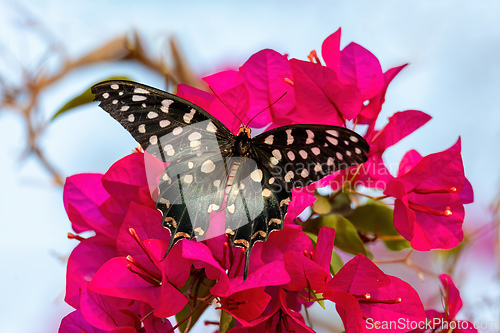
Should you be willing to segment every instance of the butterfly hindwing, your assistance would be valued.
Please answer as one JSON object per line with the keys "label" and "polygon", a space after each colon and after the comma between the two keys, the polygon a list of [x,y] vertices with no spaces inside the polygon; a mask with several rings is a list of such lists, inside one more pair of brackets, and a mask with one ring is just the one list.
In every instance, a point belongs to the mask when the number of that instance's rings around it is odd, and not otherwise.
{"label": "butterfly hindwing", "polygon": [[[207,165],[217,171],[213,173],[213,179],[220,179],[224,174],[224,166],[216,161],[213,164],[211,159],[204,155],[200,156],[195,155],[188,159],[170,163],[161,176],[159,186],[158,184],[159,195],[156,206],[162,213],[163,218],[162,223],[164,227],[168,228],[171,234],[170,242],[167,253],[176,242],[184,238],[191,239],[196,237],[198,241],[204,240],[209,227],[210,212],[218,210],[215,202],[218,202],[219,190],[205,173]],[[209,161],[210,165],[206,163]]]}

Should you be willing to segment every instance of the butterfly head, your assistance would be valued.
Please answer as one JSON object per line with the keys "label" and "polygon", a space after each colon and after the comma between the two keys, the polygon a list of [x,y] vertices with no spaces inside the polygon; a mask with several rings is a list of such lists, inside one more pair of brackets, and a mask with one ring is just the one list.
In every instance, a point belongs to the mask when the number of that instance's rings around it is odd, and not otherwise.
{"label": "butterfly head", "polygon": [[243,135],[248,137],[249,139],[251,136],[251,129],[246,125],[242,125],[239,130],[237,136],[239,136]]}

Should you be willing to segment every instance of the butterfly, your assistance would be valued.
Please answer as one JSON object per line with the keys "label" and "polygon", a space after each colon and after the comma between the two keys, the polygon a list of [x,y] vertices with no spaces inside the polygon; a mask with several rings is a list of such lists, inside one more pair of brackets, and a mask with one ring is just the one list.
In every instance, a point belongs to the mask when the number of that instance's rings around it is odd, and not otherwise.
{"label": "butterfly", "polygon": [[[167,253],[180,239],[196,239],[200,241],[218,234],[228,234],[232,246],[242,247],[245,252],[244,280],[248,275],[250,254],[254,244],[259,241],[266,241],[272,231],[282,229],[293,188],[306,186],[334,172],[366,161],[369,145],[360,135],[346,128],[326,125],[298,124],[274,128],[251,138],[251,129],[243,124],[236,136],[217,119],[202,108],[173,94],[131,81],[112,80],[95,84],[91,90],[100,106],[122,125],[146,151],[168,164],[158,181],[158,196],[155,207],[163,214],[162,224],[172,233]],[[225,226],[210,226],[211,215],[223,211],[226,216]],[[209,226],[218,230],[209,234]]]}

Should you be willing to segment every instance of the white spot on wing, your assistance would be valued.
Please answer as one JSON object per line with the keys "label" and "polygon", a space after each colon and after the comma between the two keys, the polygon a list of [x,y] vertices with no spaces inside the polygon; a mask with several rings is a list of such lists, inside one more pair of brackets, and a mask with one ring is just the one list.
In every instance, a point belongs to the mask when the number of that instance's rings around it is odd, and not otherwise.
{"label": "white spot on wing", "polygon": [[164,150],[168,156],[173,156],[175,153],[175,151],[172,145],[171,144],[167,144],[164,148]]}
{"label": "white spot on wing", "polygon": [[352,154],[352,152],[348,150],[346,151],[346,155],[350,157]]}
{"label": "white spot on wing", "polygon": [[276,159],[281,160],[282,156],[280,151],[277,149],[276,149],[272,151],[272,154]]}
{"label": "white spot on wing", "polygon": [[330,156],[327,160],[327,165],[329,166],[333,166],[334,164],[334,159],[331,157]]}
{"label": "white spot on wing", "polygon": [[184,122],[186,123],[190,123],[193,118],[196,111],[193,107],[188,114],[187,112],[183,117]]}
{"label": "white spot on wing", "polygon": [[269,144],[267,145],[272,145],[274,140],[274,136],[273,135],[269,135],[264,141],[264,143]]}
{"label": "white spot on wing", "polygon": [[182,127],[176,127],[172,132],[173,135],[178,135],[182,133],[183,129]]}
{"label": "white spot on wing", "polygon": [[302,158],[302,159],[306,159],[308,155],[306,151],[304,150],[300,150],[299,153]]}
{"label": "white spot on wing", "polygon": [[207,130],[208,131],[212,133],[216,133],[217,129],[215,125],[210,121],[207,126],[206,128]]}
{"label": "white spot on wing", "polygon": [[317,172],[323,171],[322,170],[322,168],[320,163],[317,163],[315,167],[314,166],[314,171]]}
{"label": "white spot on wing", "polygon": [[263,172],[259,169],[255,169],[250,175],[252,180],[254,180],[256,182],[261,182],[263,177]]}
{"label": "white spot on wing", "polygon": [[147,94],[151,93],[150,92],[142,88],[135,88],[134,91],[134,93]]}
{"label": "white spot on wing", "polygon": [[343,155],[339,152],[338,153],[337,151],[336,156],[338,160],[343,160]]}
{"label": "white spot on wing", "polygon": [[148,119],[153,119],[157,117],[158,117],[158,113],[151,111],[147,114]]}
{"label": "white spot on wing", "polygon": [[151,145],[156,145],[158,141],[158,139],[156,135],[154,135],[150,137],[149,140],[149,141]]}
{"label": "white spot on wing", "polygon": [[270,159],[270,161],[273,165],[277,165],[279,162],[278,158],[277,160],[273,155]]}
{"label": "white spot on wing", "polygon": [[272,195],[272,193],[269,189],[265,188],[262,192],[262,194],[264,197],[268,197]]}
{"label": "white spot on wing", "polygon": [[275,182],[275,178],[273,177],[271,177],[268,181],[269,184],[273,184]]}
{"label": "white spot on wing", "polygon": [[196,141],[192,141],[190,142],[190,146],[191,148],[195,148],[200,147],[201,143],[201,141],[197,140]]}
{"label": "white spot on wing", "polygon": [[170,105],[174,102],[173,100],[165,99],[166,100],[162,100],[160,110],[165,113],[168,113]]}
{"label": "white spot on wing", "polygon": [[125,105],[121,107],[120,111],[127,111],[130,107],[131,106]]}
{"label": "white spot on wing", "polygon": [[292,130],[291,129],[287,129],[286,131],[287,137],[287,145],[291,145],[294,141],[294,137],[291,134]]}
{"label": "white spot on wing", "polygon": [[350,138],[349,138],[352,142],[356,143],[360,140],[358,138],[354,136],[350,136]]}
{"label": "white spot on wing", "polygon": [[127,118],[129,122],[133,123],[135,121],[135,117],[134,114],[129,114],[128,118]]}
{"label": "white spot on wing", "polygon": [[307,136],[306,142],[304,143],[308,144],[312,144],[314,142],[313,138],[314,140],[314,133],[310,130],[306,130]]}
{"label": "white spot on wing", "polygon": [[191,169],[193,168],[194,164],[193,162],[189,161],[188,164],[188,168]]}
{"label": "white spot on wing", "polygon": [[118,99],[117,101],[116,99],[112,101],[112,104],[116,104],[114,105],[118,104]]}
{"label": "white spot on wing", "polygon": [[309,176],[309,173],[307,169],[303,169],[300,175],[301,175],[301,177],[305,178]]}
{"label": "white spot on wing", "polygon": [[207,160],[202,164],[201,169],[201,171],[204,173],[210,173],[215,170],[216,166],[212,161],[213,160]]}
{"label": "white spot on wing", "polygon": [[215,211],[219,209],[220,207],[218,205],[214,204],[210,204],[208,207],[208,212],[210,213],[211,211]]}
{"label": "white spot on wing", "polygon": [[110,87],[111,89],[115,90],[119,89],[119,85],[117,84],[111,84]]}
{"label": "white spot on wing", "polygon": [[338,131],[334,130],[326,130],[326,134],[327,133],[333,136],[338,137],[339,137],[339,135]]}
{"label": "white spot on wing", "polygon": [[189,175],[184,176],[184,182],[188,184],[192,183],[193,179],[193,176],[191,174],[187,174]]}
{"label": "white spot on wing", "polygon": [[138,95],[133,95],[132,97],[132,101],[143,101],[147,99],[147,97],[146,96]]}
{"label": "white spot on wing", "polygon": [[101,96],[105,99],[109,98],[110,94],[109,96],[109,93],[105,92],[107,93],[105,93]]}
{"label": "white spot on wing", "polygon": [[168,126],[168,124],[169,126],[171,122],[169,120],[163,119],[165,120],[161,120],[159,123],[160,127],[162,127],[163,128]]}
{"label": "white spot on wing", "polygon": [[338,140],[335,138],[327,136],[328,137],[326,137],[328,141],[332,144],[336,146],[338,145]]}
{"label": "white spot on wing", "polygon": [[221,182],[220,180],[214,180],[213,184],[215,187],[219,187]]}
{"label": "white spot on wing", "polygon": [[140,126],[139,124],[138,131],[143,134],[147,132],[146,131],[145,124],[141,124]]}
{"label": "white spot on wing", "polygon": [[227,210],[232,214],[233,214],[235,210],[235,206],[236,205],[232,204],[231,205],[227,207]]}
{"label": "white spot on wing", "polygon": [[361,150],[360,149],[356,147],[355,149],[355,153],[359,155],[360,153],[361,155]]}
{"label": "white spot on wing", "polygon": [[291,170],[285,175],[284,179],[286,182],[290,182],[291,180],[294,176],[293,170],[292,172]]}
{"label": "white spot on wing", "polygon": [[318,147],[315,147],[311,148],[312,153],[315,155],[319,155],[321,151],[320,150]]}
{"label": "white spot on wing", "polygon": [[293,151],[288,151],[287,155],[290,160],[293,161],[295,160],[295,153],[294,155]]}
{"label": "white spot on wing", "polygon": [[188,140],[191,141],[197,140],[201,139],[202,135],[198,132],[194,132],[192,133],[188,136]]}

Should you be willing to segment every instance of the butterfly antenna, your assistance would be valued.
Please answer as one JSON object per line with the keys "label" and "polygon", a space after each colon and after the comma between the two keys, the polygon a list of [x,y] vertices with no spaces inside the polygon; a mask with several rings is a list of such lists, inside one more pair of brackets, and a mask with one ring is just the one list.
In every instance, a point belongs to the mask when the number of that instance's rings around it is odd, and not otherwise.
{"label": "butterfly antenna", "polygon": [[209,87],[213,93],[217,98],[228,110],[232,112],[235,117],[240,121],[241,125],[243,125],[243,122],[235,112],[220,98],[211,86],[209,86]]}
{"label": "butterfly antenna", "polygon": [[283,98],[287,93],[288,92],[284,92],[278,99],[268,106],[259,112],[253,117],[250,120],[247,124],[247,126],[250,126],[250,123],[259,115],[263,112],[270,108]]}

